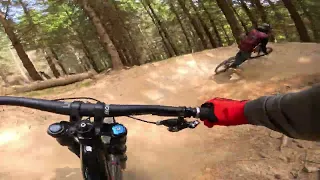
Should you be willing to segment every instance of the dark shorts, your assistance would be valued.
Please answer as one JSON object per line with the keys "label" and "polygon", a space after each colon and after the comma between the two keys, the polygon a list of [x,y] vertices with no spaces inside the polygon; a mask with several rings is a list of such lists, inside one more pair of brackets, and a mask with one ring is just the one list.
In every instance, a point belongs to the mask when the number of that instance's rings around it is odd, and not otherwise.
{"label": "dark shorts", "polygon": [[248,59],[250,58],[251,54],[251,52],[249,52],[239,51],[236,56],[235,58],[235,62],[231,65],[232,68],[236,68],[237,67],[247,60]]}

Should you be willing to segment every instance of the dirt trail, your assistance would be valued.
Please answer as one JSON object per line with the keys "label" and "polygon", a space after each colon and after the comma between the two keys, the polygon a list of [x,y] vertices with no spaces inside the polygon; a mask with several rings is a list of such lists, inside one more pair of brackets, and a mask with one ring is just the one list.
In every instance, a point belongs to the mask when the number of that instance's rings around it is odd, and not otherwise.
{"label": "dirt trail", "polygon": [[[307,85],[317,82],[320,64],[320,44],[310,44],[291,43],[270,45],[275,49],[271,55],[247,62],[243,66],[243,78],[237,81],[228,81],[228,73],[213,77],[214,69],[218,63],[236,53],[236,47],[221,48],[183,56],[118,72],[100,78],[89,87],[75,88],[71,86],[63,87],[63,91],[57,88],[50,93],[39,97],[49,98],[79,96],[90,96],[109,103],[130,103],[178,105],[194,106],[199,105],[208,98],[218,96],[243,99],[254,98],[260,95],[297,90],[303,88],[300,84]],[[129,119],[119,118],[119,122],[125,124],[129,130],[128,141],[128,168],[125,173],[126,179],[153,179],[157,180],[174,179],[277,179],[291,179],[303,166],[302,162],[305,152],[311,157],[307,160],[320,163],[319,145],[310,142],[290,140],[287,147],[280,153],[278,147],[280,143],[279,134],[273,133],[269,136],[270,130],[248,126],[227,128],[219,127],[208,129],[202,126],[194,130],[187,130],[177,133],[170,133],[164,128],[134,121]],[[0,179],[73,180],[81,178],[78,159],[46,134],[47,125],[55,121],[61,120],[65,117],[23,108],[9,107],[1,107],[0,138]],[[302,172],[298,175],[300,179],[317,179],[317,174],[312,173],[308,174]],[[157,117],[145,116],[150,120],[157,120]]]}

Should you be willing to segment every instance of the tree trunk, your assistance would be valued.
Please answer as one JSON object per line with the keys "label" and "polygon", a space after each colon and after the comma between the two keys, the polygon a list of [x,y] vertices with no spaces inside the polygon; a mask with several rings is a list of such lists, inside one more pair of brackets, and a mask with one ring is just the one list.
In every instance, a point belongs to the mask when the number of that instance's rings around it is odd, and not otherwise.
{"label": "tree trunk", "polygon": [[87,72],[85,73],[79,74],[63,77],[65,78],[51,79],[49,80],[36,83],[34,83],[27,85],[15,87],[14,90],[19,93],[45,89],[59,86],[63,86],[67,85],[84,80],[93,77],[95,73],[91,72]]}
{"label": "tree trunk", "polygon": [[302,42],[311,42],[311,40],[306,27],[301,18],[299,14],[294,6],[291,1],[292,0],[282,0],[282,1],[284,5],[288,10],[290,14],[291,18],[293,21],[295,25],[299,35]]}
{"label": "tree trunk", "polygon": [[240,22],[246,33],[248,33],[249,32],[247,27],[245,23],[240,16],[235,8],[234,8],[232,0],[229,0],[229,4],[237,18]]}
{"label": "tree trunk", "polygon": [[63,64],[59,61],[57,63],[58,65],[64,73],[66,75],[68,75],[68,73],[65,68]]}
{"label": "tree trunk", "polygon": [[186,7],[185,4],[185,0],[178,0],[179,4],[181,7],[183,11],[186,15],[190,21],[199,38],[201,41],[204,48],[204,49],[208,49],[208,46],[204,36],[201,29],[198,24],[198,23],[194,17],[192,17],[189,11]]}
{"label": "tree trunk", "polygon": [[236,40],[236,41],[239,45],[240,41],[241,34],[243,34],[243,32],[236,18],[232,9],[229,5],[225,0],[216,0],[219,7],[221,9],[225,16],[231,28],[233,35]]}
{"label": "tree trunk", "polygon": [[[52,54],[51,49],[47,47],[46,43],[40,38],[39,42],[36,41],[38,40],[34,40],[35,45],[36,44],[40,44],[42,47],[44,51],[45,57],[51,70],[52,70],[53,75],[57,78],[61,75],[60,74],[56,67],[56,63],[57,61]],[[38,35],[40,34],[40,37],[43,33],[42,34],[41,29],[38,33],[38,28],[36,28],[36,26],[33,21],[32,17],[28,9],[26,4],[21,0],[18,0],[23,9],[23,10],[28,21],[29,25],[30,26],[36,30]]]}
{"label": "tree trunk", "polygon": [[[97,73],[99,68],[97,66],[93,56],[83,37],[81,32],[77,29],[75,28],[71,28],[71,30],[75,36],[79,39],[81,44],[82,50],[86,57],[88,61],[84,62],[85,66],[88,66],[89,69],[91,69],[93,68]],[[68,18],[72,25],[74,22],[67,10],[65,12],[68,17]]]}
{"label": "tree trunk", "polygon": [[[128,41],[124,36],[123,37],[124,33],[121,28],[122,27],[118,27],[115,25],[119,22],[113,22],[112,19],[106,19],[105,17],[101,16],[101,19],[106,22],[104,25],[105,28],[109,33],[111,41],[113,42],[119,54],[119,56],[123,65],[126,66],[132,66],[133,64],[132,60],[133,58],[133,54],[129,53],[128,47],[130,44],[128,45]],[[109,13],[110,16],[113,13]],[[125,40],[122,39],[124,38]]]}
{"label": "tree trunk", "polygon": [[[57,69],[56,67],[57,65],[60,66],[61,69],[64,74],[66,75],[66,74],[64,69],[65,68],[58,64],[59,62],[58,63],[58,58],[53,50],[53,48],[49,47],[47,47],[47,50],[50,55],[51,58],[53,62],[52,66],[53,66],[53,68],[57,70],[59,75],[58,75],[60,78],[61,74]],[[51,69],[53,71],[52,67]]]}
{"label": "tree trunk", "polygon": [[89,69],[86,63],[83,59],[84,58],[81,58],[79,54],[74,47],[75,46],[69,45],[68,47],[71,51],[72,53],[73,51],[74,56],[75,56],[79,66],[80,66],[81,70],[81,72],[87,72]]}
{"label": "tree trunk", "polygon": [[135,44],[134,45],[134,41],[131,35],[131,33],[124,20],[119,13],[120,11],[118,5],[113,1],[111,2],[113,3],[116,13],[116,14],[122,25],[128,37],[130,44],[131,45],[129,50],[133,57],[132,63],[135,65],[141,65],[140,58],[141,58],[141,54],[138,51]]}
{"label": "tree trunk", "polygon": [[190,39],[188,38],[188,34],[186,29],[183,24],[179,15],[173,3],[171,3],[173,2],[169,0],[168,2],[171,10],[174,14],[181,28],[187,42],[188,46],[188,50],[189,52],[193,52],[192,44]]}
{"label": "tree trunk", "polygon": [[[151,53],[154,57],[155,55],[155,59],[161,59],[158,57],[162,57],[162,53],[165,52],[166,56],[167,55],[166,48],[163,49],[166,51],[157,51],[160,48],[157,46],[155,46],[153,42],[150,42],[143,32],[141,28],[140,24],[138,24],[139,33],[143,38],[144,39],[145,39],[147,46],[147,47],[151,47],[152,48],[148,48],[150,52],[148,53]],[[156,52],[152,51],[153,47],[156,51]]]}
{"label": "tree trunk", "polygon": [[52,54],[57,61],[57,65],[59,66],[64,74],[67,75],[68,73],[63,65],[59,60],[59,58],[57,54],[54,50],[54,49],[50,47],[50,49],[52,53]]}
{"label": "tree trunk", "polygon": [[22,45],[14,32],[13,28],[10,25],[10,23],[6,18],[4,13],[0,11],[0,21],[7,35],[11,41],[13,46],[15,49],[18,55],[21,60],[23,65],[26,69],[29,75],[34,81],[39,80],[43,80],[36,70],[33,64],[26,53]]}
{"label": "tree trunk", "polygon": [[302,42],[311,42],[310,35],[309,37],[307,29],[306,27],[297,11],[295,7],[292,3],[291,0],[282,0],[285,6],[288,10],[292,19],[294,22],[299,35]]}
{"label": "tree trunk", "polygon": [[[140,25],[138,23],[138,27],[140,35],[143,37],[143,40],[144,38],[147,45],[147,47],[151,47],[147,49],[149,49],[151,56],[153,59],[154,60],[155,60],[160,56],[156,56],[156,53],[152,50],[153,48],[157,50],[157,47],[154,47],[145,36],[141,29]],[[149,54],[148,52],[147,54]]]}
{"label": "tree trunk", "polygon": [[[139,65],[138,54],[135,49],[130,33],[126,27],[125,28],[126,25],[124,21],[119,13],[119,10],[117,10],[116,5],[117,3],[113,1],[102,1],[102,10],[99,4],[99,7],[95,7],[99,13],[100,17],[100,19],[104,22],[103,24],[105,28],[110,36],[111,40],[114,44],[119,53],[120,58],[126,58],[121,60],[124,66],[131,66],[138,63]],[[120,52],[123,52],[123,57]],[[107,13],[105,12],[103,11],[107,11]],[[97,3],[92,3],[95,4]]]}
{"label": "tree trunk", "polygon": [[152,14],[149,10],[147,6],[142,1],[142,4],[147,13],[152,20],[152,21],[156,27],[163,43],[165,52],[166,52],[167,57],[173,57],[174,55],[174,54],[170,46],[167,42],[165,36],[163,34],[162,29],[158,26],[156,21]]}
{"label": "tree trunk", "polygon": [[60,77],[61,75],[57,68],[56,69],[56,64],[58,61],[53,54],[53,53],[49,47],[45,47],[44,43],[42,43],[43,47],[43,51],[45,55],[45,57],[50,68],[53,74],[56,78]]}
{"label": "tree trunk", "polygon": [[316,25],[315,20],[308,10],[308,8],[306,6],[304,1],[302,0],[297,0],[297,1],[302,9],[304,14],[309,20],[310,22],[310,26],[314,36],[314,38],[317,42],[318,41],[320,40],[320,37],[317,26]]}
{"label": "tree trunk", "polygon": [[96,29],[97,32],[105,50],[110,54],[112,63],[114,69],[119,69],[123,68],[123,64],[122,64],[118,53],[116,49],[109,36],[104,28],[102,23],[100,19],[98,17],[96,13],[93,9],[93,8],[89,6],[88,1],[89,0],[83,0],[79,1],[80,3],[80,5],[91,20]]}
{"label": "tree trunk", "polygon": [[45,55],[45,57],[50,68],[53,73],[53,74],[56,78],[60,77],[60,74],[57,68],[56,67],[54,62],[55,60],[53,55],[49,48],[45,48],[44,50],[43,48],[43,51]]}
{"label": "tree trunk", "polygon": [[245,1],[244,0],[240,0],[240,2],[241,6],[249,18],[254,28],[257,28],[258,26],[258,22],[257,20],[248,7]]}
{"label": "tree trunk", "polygon": [[278,24],[279,22],[282,26],[282,29],[284,34],[287,40],[288,39],[290,38],[288,31],[287,24],[286,26],[285,20],[283,16],[278,10],[274,4],[271,0],[267,0],[267,1],[271,8],[274,12],[277,19],[278,19]]}
{"label": "tree trunk", "polygon": [[171,39],[167,30],[164,26],[162,22],[160,21],[159,17],[158,17],[153,9],[149,0],[144,0],[146,3],[155,20],[157,24],[161,30],[163,32],[164,36],[168,42],[168,44],[169,44],[171,48],[174,53],[174,55],[179,55],[179,53],[177,49]]}
{"label": "tree trunk", "polygon": [[43,77],[48,80],[48,79],[52,79],[49,75],[42,71],[39,71],[39,74]]}
{"label": "tree trunk", "polygon": [[81,43],[82,49],[87,59],[90,63],[93,69],[97,72],[99,72],[99,68],[93,57],[93,56],[89,48],[84,41],[83,37],[79,36],[78,37]]}
{"label": "tree trunk", "polygon": [[[77,61],[81,63],[81,66],[83,70],[82,72],[86,72],[90,70],[95,71],[93,72],[98,72],[96,71],[94,70],[86,60],[86,59],[80,57],[78,52],[75,52],[74,54],[76,57]],[[99,72],[101,71],[97,71]]]}
{"label": "tree trunk", "polygon": [[127,65],[131,63],[128,62],[128,59],[123,49],[120,49],[119,54],[121,58],[122,62],[125,66],[129,66]]}
{"label": "tree trunk", "polygon": [[[128,66],[133,66],[134,64],[134,60],[133,62],[134,57],[130,50],[126,47],[124,47],[123,50],[126,57],[127,65]],[[124,42],[119,43],[121,44],[122,47],[125,43],[126,42]]]}
{"label": "tree trunk", "polygon": [[199,11],[195,5],[193,1],[194,0],[189,0],[191,5],[194,10],[196,14],[197,19],[200,21],[201,26],[202,26],[205,33],[209,39],[210,43],[213,48],[216,48],[217,46],[217,45],[214,38],[213,37],[208,27],[204,21],[201,17],[201,14],[200,16]]}
{"label": "tree trunk", "polygon": [[[116,48],[118,49],[119,55],[123,65],[126,66],[131,66],[132,63],[131,63],[130,59],[132,59],[130,54],[128,52],[123,42],[122,43],[120,39],[120,41],[116,39],[113,35],[114,34],[110,34],[110,37],[112,41],[113,41]],[[110,30],[111,32],[111,29]]]}
{"label": "tree trunk", "polygon": [[258,11],[260,16],[263,23],[267,23],[270,21],[268,21],[266,12],[260,1],[261,0],[253,0],[254,4]]}
{"label": "tree trunk", "polygon": [[217,26],[214,19],[211,15],[208,10],[205,6],[202,0],[198,0],[198,1],[200,5],[201,6],[208,17],[212,27],[213,27],[215,34],[216,37],[218,42],[217,44],[219,47],[223,46],[222,41],[222,39],[217,28]]}

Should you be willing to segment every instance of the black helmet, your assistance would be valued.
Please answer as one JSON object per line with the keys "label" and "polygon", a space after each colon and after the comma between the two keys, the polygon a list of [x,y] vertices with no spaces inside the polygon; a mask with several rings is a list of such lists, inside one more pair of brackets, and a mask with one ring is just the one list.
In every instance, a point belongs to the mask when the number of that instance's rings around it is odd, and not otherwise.
{"label": "black helmet", "polygon": [[271,31],[272,28],[270,24],[266,23],[263,23],[262,25],[257,28],[265,32],[267,32],[267,33]]}

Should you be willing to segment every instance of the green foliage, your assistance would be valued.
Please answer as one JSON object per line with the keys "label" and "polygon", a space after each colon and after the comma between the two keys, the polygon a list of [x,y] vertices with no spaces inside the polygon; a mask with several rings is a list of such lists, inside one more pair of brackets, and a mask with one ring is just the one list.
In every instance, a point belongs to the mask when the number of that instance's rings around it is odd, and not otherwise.
{"label": "green foliage", "polygon": [[[15,0],[8,4],[2,4],[2,9],[7,6],[9,7],[9,18],[14,20],[13,24],[20,39],[23,42],[25,49],[30,50],[41,49],[47,47],[51,47],[57,52],[58,58],[63,58],[63,61],[70,66],[74,64],[79,64],[76,53],[80,54],[81,58],[88,59],[87,55],[84,51],[84,44],[86,45],[94,60],[98,64],[100,68],[104,68],[105,64],[111,64],[108,52],[105,51],[97,35],[96,28],[76,0],[60,1],[62,0],[23,0],[28,10],[29,14],[23,13],[23,9],[19,0]],[[88,0],[88,3],[94,10],[103,23],[103,27],[111,38],[117,49],[120,55],[125,56],[126,61],[137,57],[142,62],[148,62],[168,58],[165,48],[164,43],[168,41],[168,37],[160,37],[161,30],[158,24],[153,22],[142,4],[147,0],[113,0],[109,1],[101,0]],[[190,38],[192,50],[202,50],[200,41],[198,35],[189,19],[181,8],[177,0],[149,0],[152,8],[170,36],[170,38],[181,54],[190,53],[186,37]],[[225,17],[217,5],[216,1],[208,0],[201,0],[205,8],[199,6],[200,0],[191,0],[197,8],[197,14],[191,6],[190,1],[185,0],[186,6],[192,16],[196,19],[201,18],[209,28],[210,32],[214,37],[221,36],[222,42],[224,46],[229,45],[229,41],[234,42],[234,38],[230,26],[227,22]],[[266,12],[267,16],[274,28],[274,32],[278,41],[295,41],[299,39],[295,26],[287,10],[283,5],[281,1],[275,0],[271,0],[274,4],[275,9],[271,7],[267,0],[261,0]],[[320,27],[320,1],[316,0],[301,0],[305,5],[312,16],[315,20],[317,27]],[[233,6],[245,23],[247,27],[252,28],[252,23],[244,10],[240,5],[239,0],[232,0]],[[251,0],[244,0],[252,13],[259,19],[259,13],[251,3]],[[0,30],[0,52],[9,42]],[[170,8],[169,2],[173,4],[181,21],[183,28]],[[308,18],[302,12],[300,7],[295,3],[298,8],[299,12],[310,29]],[[210,18],[214,19],[216,27],[212,26],[212,22]],[[210,17],[206,14],[205,9],[209,12]],[[203,33],[208,42],[208,37]],[[218,31],[217,35],[215,31],[215,27]],[[184,27],[186,32],[182,32]],[[281,15],[282,20],[278,19]]]}
{"label": "green foliage", "polygon": [[65,12],[73,13],[71,8],[65,4],[58,5],[53,1],[49,1],[46,8],[40,10],[29,8],[30,17],[28,17],[24,14],[18,17],[19,22],[17,25],[21,32],[26,32],[21,37],[24,41],[29,43],[33,42],[32,46],[39,48],[44,44],[42,43],[49,44],[60,44],[65,42],[65,41],[70,39],[69,27],[71,26],[71,22],[70,22],[66,13]]}

